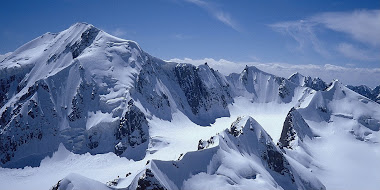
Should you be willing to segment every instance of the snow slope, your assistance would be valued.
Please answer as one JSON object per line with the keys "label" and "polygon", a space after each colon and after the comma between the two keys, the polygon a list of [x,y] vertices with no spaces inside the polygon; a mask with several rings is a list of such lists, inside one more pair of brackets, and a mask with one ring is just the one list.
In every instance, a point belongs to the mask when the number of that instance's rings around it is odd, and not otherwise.
{"label": "snow slope", "polygon": [[288,155],[311,170],[322,182],[327,188],[334,189],[377,189],[379,186],[379,176],[377,172],[380,167],[378,160],[380,159],[379,145],[380,135],[379,131],[380,127],[380,106],[374,102],[350,90],[338,81],[334,81],[332,85],[325,91],[321,91],[315,92],[310,101],[300,105],[296,111],[303,117],[297,123],[291,122],[295,133],[295,138],[290,138],[292,146],[285,148],[287,155]]}
{"label": "snow slope", "polygon": [[[78,23],[57,34],[48,33],[31,41],[0,60],[0,189],[55,189],[121,188],[136,189],[147,188],[184,189],[213,188],[249,189],[256,187],[262,189],[346,189],[364,187],[371,189],[378,187],[379,175],[375,171],[379,170],[379,137],[380,121],[379,104],[357,94],[338,82],[332,83],[329,87],[322,81],[296,74],[287,79],[263,72],[255,67],[247,67],[240,73],[233,73],[226,77],[205,64],[198,66],[163,61],[144,52],[136,42],[121,39],[110,35],[89,24]],[[368,178],[356,180],[358,174],[362,175],[371,174]],[[336,158],[330,158],[333,152]]]}
{"label": "snow slope", "polygon": [[247,68],[241,73],[225,77],[205,64],[197,67],[187,64],[168,63],[148,55],[134,42],[116,38],[88,24],[79,23],[57,34],[46,34],[22,46],[2,61],[1,71],[5,77],[2,90],[3,104],[0,110],[2,118],[0,124],[3,129],[1,137],[1,165],[7,167],[38,166],[40,160],[54,152],[58,147],[58,143],[63,143],[70,151],[81,154],[87,152],[94,154],[112,152],[136,160],[142,159],[145,155],[149,136],[147,120],[154,117],[170,121],[175,112],[182,112],[194,123],[204,126],[214,123],[216,118],[230,116],[229,104],[233,103],[233,97],[243,96],[259,103],[275,102],[280,103],[288,103],[293,99],[297,86],[287,80],[263,72],[253,67]]}

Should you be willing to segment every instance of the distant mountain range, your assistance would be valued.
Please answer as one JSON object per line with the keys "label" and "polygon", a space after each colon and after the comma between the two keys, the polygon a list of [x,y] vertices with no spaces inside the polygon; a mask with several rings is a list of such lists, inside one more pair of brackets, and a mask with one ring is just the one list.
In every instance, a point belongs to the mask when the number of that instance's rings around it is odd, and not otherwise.
{"label": "distant mountain range", "polygon": [[348,85],[347,86],[348,88],[376,102],[380,104],[380,85],[372,89],[369,87],[365,85],[356,86]]}
{"label": "distant mountain range", "polygon": [[[330,84],[328,84],[321,79],[319,78],[312,78],[309,76],[304,76],[298,72],[289,77],[289,80],[298,85],[311,88],[318,91],[321,90],[325,90]],[[369,87],[365,85],[361,85],[357,86],[347,85],[347,89],[348,88],[361,95],[370,99],[375,102],[380,103],[380,85],[372,89]]]}

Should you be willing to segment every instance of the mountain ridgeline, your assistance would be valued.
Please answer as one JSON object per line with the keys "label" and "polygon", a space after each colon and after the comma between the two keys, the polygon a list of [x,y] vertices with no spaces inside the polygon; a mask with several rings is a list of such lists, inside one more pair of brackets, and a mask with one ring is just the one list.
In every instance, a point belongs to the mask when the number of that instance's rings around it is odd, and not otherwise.
{"label": "mountain ridgeline", "polygon": [[380,104],[380,85],[372,89],[369,87],[365,85],[361,85],[357,86],[347,85],[348,88],[356,92],[357,93],[362,95]]}
{"label": "mountain ridgeline", "polygon": [[[258,102],[290,102],[294,95],[295,84],[286,79],[263,72],[254,67],[246,67],[241,73],[224,76],[211,68],[206,64],[199,66],[166,62],[153,57],[144,52],[135,42],[118,39],[107,34],[88,24],[79,23],[58,34],[47,33],[16,50],[1,62],[1,91],[0,150],[1,166],[9,167],[37,166],[42,158],[53,153],[61,142],[75,153],[89,152],[93,154],[111,152],[135,159],[143,159],[149,135],[147,118],[154,116],[171,121],[172,112],[181,111],[196,124],[207,125],[214,122],[216,118],[229,116],[228,104],[233,103],[233,98],[243,94]],[[95,123],[93,118],[111,114],[113,119]]]}
{"label": "mountain ridgeline", "polygon": [[[193,123],[206,127],[223,117],[230,117],[230,108],[238,97],[243,97],[254,103],[263,104],[268,103],[291,104],[293,108],[289,112],[284,122],[281,136],[278,142],[274,142],[261,126],[252,117],[239,117],[229,128],[207,141],[199,140],[198,151],[187,152],[181,160],[174,161],[153,160],[138,173],[127,188],[132,189],[199,189],[193,181],[203,177],[195,173],[206,172],[208,176],[224,176],[229,186],[246,183],[246,180],[263,180],[268,182],[269,186],[257,186],[257,188],[312,189],[325,189],[322,183],[305,168],[300,169],[295,163],[298,159],[297,155],[290,159],[285,155],[298,147],[306,149],[303,143],[317,137],[306,121],[323,122],[331,122],[333,117],[341,117],[357,123],[361,130],[352,132],[355,138],[376,142],[367,135],[379,131],[380,123],[377,115],[346,115],[332,104],[337,100],[351,98],[349,102],[356,102],[369,110],[380,108],[374,101],[379,102],[378,87],[374,90],[349,86],[355,93],[337,81],[327,84],[318,78],[305,77],[297,72],[288,79],[267,73],[253,66],[246,66],[241,73],[235,73],[225,76],[205,64],[197,66],[181,63],[167,62],[149,55],[135,42],[114,37],[89,24],[77,23],[66,30],[56,34],[48,33],[31,41],[0,60],[0,166],[8,168],[37,167],[44,158],[53,154],[62,143],[68,151],[78,154],[89,153],[93,155],[112,152],[119,156],[137,161],[144,159],[153,142],[151,137],[150,122],[154,117],[166,121],[172,121],[175,113],[181,112]],[[229,166],[224,159],[234,159],[238,157],[243,164]],[[227,168],[236,167],[235,173],[229,173]],[[76,177],[71,175],[61,183],[70,183],[69,178]],[[251,169],[243,169],[247,165]],[[55,188],[59,189],[59,182]]]}

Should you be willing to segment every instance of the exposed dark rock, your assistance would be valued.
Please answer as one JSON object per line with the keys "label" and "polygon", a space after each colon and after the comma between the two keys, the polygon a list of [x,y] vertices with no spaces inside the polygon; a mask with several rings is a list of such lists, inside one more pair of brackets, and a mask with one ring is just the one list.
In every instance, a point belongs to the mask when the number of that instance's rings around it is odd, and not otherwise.
{"label": "exposed dark rock", "polygon": [[73,59],[74,59],[80,55],[84,49],[90,46],[100,31],[100,30],[94,27],[90,27],[90,28],[83,32],[81,36],[81,41],[78,41],[70,47],[72,53]]}
{"label": "exposed dark rock", "polygon": [[199,106],[200,108],[204,103],[204,99],[208,99],[209,97],[209,93],[208,93],[206,88],[202,82],[197,72],[197,68],[195,66],[182,64],[176,66],[174,70],[176,78],[187,99],[187,101],[190,106],[193,113],[194,114],[198,114],[199,110]]}
{"label": "exposed dark rock", "polygon": [[315,137],[310,128],[303,118],[295,108],[293,107],[288,113],[285,119],[282,130],[280,138],[278,144],[280,148],[286,148],[291,149],[293,148],[291,144],[293,141],[298,140],[303,143],[303,139],[307,136],[311,138]]}
{"label": "exposed dark rock", "polygon": [[19,86],[26,75],[31,69],[32,68],[13,68],[12,67],[13,71],[8,71],[7,68],[3,68],[5,69],[0,70],[0,108],[3,107],[6,102],[11,98],[10,96],[20,91],[21,90]]}
{"label": "exposed dark rock", "polygon": [[137,188],[136,186],[136,190],[166,190],[166,188],[156,179],[154,175],[150,169],[146,169],[144,174],[139,178]]}
{"label": "exposed dark rock", "polygon": [[265,152],[263,153],[262,157],[267,163],[269,168],[274,171],[282,175],[289,175],[290,179],[291,177],[292,182],[295,182],[294,177],[288,167],[290,166],[288,162],[282,153],[276,150],[276,148],[270,145],[267,145],[267,148]]}
{"label": "exposed dark rock", "polygon": [[237,123],[238,124],[242,118],[240,117],[238,117],[237,120],[232,123],[229,129],[229,133],[236,137],[237,137],[242,134],[243,134],[243,128],[239,127],[238,127]]}
{"label": "exposed dark rock", "polygon": [[373,89],[369,88],[368,86],[364,85],[357,86],[347,85],[347,89],[348,88],[359,94],[372,100],[380,104],[380,85],[378,86]]}
{"label": "exposed dark rock", "polygon": [[199,139],[198,146],[198,150],[201,150],[207,148],[211,145],[214,144],[214,138],[215,138],[213,135],[211,138],[206,141],[201,139],[200,141]]}
{"label": "exposed dark rock", "polygon": [[116,178],[113,180],[107,182],[106,185],[110,187],[115,186],[117,186],[119,182],[120,179],[118,175],[117,178]]}
{"label": "exposed dark rock", "polygon": [[59,180],[56,185],[53,186],[51,190],[59,190],[61,180]]}
{"label": "exposed dark rock", "polygon": [[317,77],[318,78],[312,78],[309,76],[306,77],[300,74],[301,73],[296,73],[289,77],[289,79],[290,81],[296,84],[301,86],[308,87],[317,91],[322,91],[326,90],[329,85],[323,81],[323,80]]}
{"label": "exposed dark rock", "polygon": [[285,147],[287,148],[291,148],[290,146],[290,142],[294,140],[295,140],[296,136],[296,132],[293,128],[293,119],[291,113],[296,109],[292,108],[289,112],[284,122],[282,131],[281,136],[279,140],[279,147],[281,148]]}
{"label": "exposed dark rock", "polygon": [[[37,143],[41,141],[46,137],[50,136],[54,136],[58,134],[57,126],[47,127],[57,122],[56,112],[52,105],[54,105],[49,98],[39,104],[37,97],[50,97],[49,88],[44,80],[40,80],[30,87],[29,87],[28,92],[23,95],[12,107],[7,107],[2,114],[0,121],[1,128],[3,129],[0,133],[0,155],[1,165],[4,166],[12,165],[12,158],[19,153],[19,154],[23,154],[18,150],[22,150],[22,147],[27,146],[31,143]],[[34,158],[29,158],[29,163],[33,166],[38,166],[40,157],[45,157],[34,152],[34,155],[28,155],[28,152],[24,157],[30,156]],[[20,164],[14,167],[23,167],[27,163],[20,163]],[[24,118],[24,114],[28,116]],[[50,143],[54,144],[57,142],[52,142]],[[46,154],[47,150],[44,154]]]}
{"label": "exposed dark rock", "polygon": [[89,141],[87,145],[87,147],[90,147],[88,148],[93,149],[99,146],[99,142],[96,140],[92,138],[95,137],[91,135],[88,137]]}
{"label": "exposed dark rock", "polygon": [[11,113],[12,113],[11,108],[12,107],[6,107],[2,114],[1,113],[0,122],[0,128],[4,128],[9,122],[12,116]]}
{"label": "exposed dark rock", "polygon": [[287,85],[286,80],[285,78],[281,78],[277,77],[276,80],[276,81],[279,85],[279,96],[284,99],[285,97],[290,95],[291,94],[290,90],[286,87]]}
{"label": "exposed dark rock", "polygon": [[165,107],[170,107],[170,103],[168,97],[165,93],[159,93],[154,90],[155,86],[151,81],[156,81],[157,79],[154,77],[158,77],[159,73],[158,75],[155,70],[159,70],[159,68],[157,68],[151,64],[147,64],[143,66],[143,70],[141,70],[137,78],[137,81],[135,85],[138,93],[139,92],[146,100],[148,104],[158,110]]}
{"label": "exposed dark rock", "polygon": [[[91,108],[89,104],[97,103],[95,96],[96,94],[96,89],[95,85],[86,81],[82,81],[80,84],[74,97],[73,97],[71,105],[72,111],[69,113],[68,118],[70,122],[75,122],[78,120],[83,120],[84,118],[87,114],[88,109],[92,109]],[[83,121],[78,124],[83,126],[86,123]],[[85,102],[89,102],[87,103],[85,105]]]}
{"label": "exposed dark rock", "polygon": [[120,120],[119,128],[117,130],[115,135],[118,142],[115,148],[115,153],[118,155],[122,154],[128,146],[133,147],[137,146],[144,143],[148,140],[149,136],[148,131],[148,124],[145,116],[143,112],[132,103],[128,104],[128,109],[124,115]]}

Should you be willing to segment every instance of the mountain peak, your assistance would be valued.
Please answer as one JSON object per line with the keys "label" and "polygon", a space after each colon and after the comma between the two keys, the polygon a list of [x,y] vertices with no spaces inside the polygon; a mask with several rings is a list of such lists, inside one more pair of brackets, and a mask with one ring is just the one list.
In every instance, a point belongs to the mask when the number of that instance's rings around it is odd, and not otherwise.
{"label": "mountain peak", "polygon": [[372,100],[378,103],[380,103],[380,86],[378,86],[373,89],[365,85],[361,85],[357,86],[347,85],[346,87],[355,92]]}
{"label": "mountain peak", "polygon": [[68,28],[69,30],[78,29],[82,29],[93,28],[97,28],[93,25],[85,22],[78,22],[72,25]]}
{"label": "mountain peak", "polygon": [[247,64],[244,70],[245,70],[249,71],[247,70],[252,71],[262,71],[260,70],[255,66],[248,66]]}
{"label": "mountain peak", "polygon": [[263,71],[255,66],[250,66],[246,65],[246,66],[242,72],[241,73],[241,74],[256,73],[261,73],[266,75],[273,76],[273,77],[275,76],[271,74],[264,71]]}
{"label": "mountain peak", "polygon": [[298,85],[302,86],[306,83],[305,82],[306,77],[298,72],[297,72],[293,74],[287,79],[290,81]]}
{"label": "mountain peak", "polygon": [[271,138],[263,128],[255,119],[250,116],[240,116],[242,117],[238,117],[231,125],[229,129],[226,129],[226,132],[236,137],[238,137],[248,132],[249,131],[251,131],[255,133],[257,137],[257,139],[259,139],[263,136],[266,140],[271,139]]}
{"label": "mountain peak", "polygon": [[324,81],[317,77],[318,78],[312,78],[309,76],[305,76],[301,74],[298,72],[296,72],[289,77],[288,80],[300,86],[308,87],[313,89],[317,91],[324,90],[327,88],[327,84]]}
{"label": "mountain peak", "polygon": [[326,91],[330,91],[335,89],[344,87],[344,86],[338,79],[334,79],[332,82],[332,83],[326,90]]}
{"label": "mountain peak", "polygon": [[298,72],[296,72],[292,74],[289,78],[289,79],[294,77],[298,77],[298,78],[302,77],[306,77],[305,76]]}
{"label": "mountain peak", "polygon": [[265,130],[261,127],[261,126],[256,120],[249,116],[244,116],[242,117],[238,117],[237,120],[232,123],[230,129],[229,128],[229,133],[235,136],[238,136],[249,130],[254,131],[260,131],[260,133]]}
{"label": "mountain peak", "polygon": [[94,25],[84,22],[78,22],[76,23],[75,23],[71,26],[92,26]]}
{"label": "mountain peak", "polygon": [[97,28],[91,24],[90,24],[83,22],[78,22],[72,25],[67,29],[59,33],[66,34],[67,36],[71,36],[73,35],[75,36],[84,32],[88,30],[94,30],[99,31],[101,30]]}
{"label": "mountain peak", "polygon": [[298,145],[302,144],[303,140],[306,136],[310,138],[310,140],[314,136],[309,126],[305,121],[300,113],[293,107],[288,113],[286,117],[284,122],[282,131],[281,136],[278,143],[280,148],[289,148],[291,149]]}

